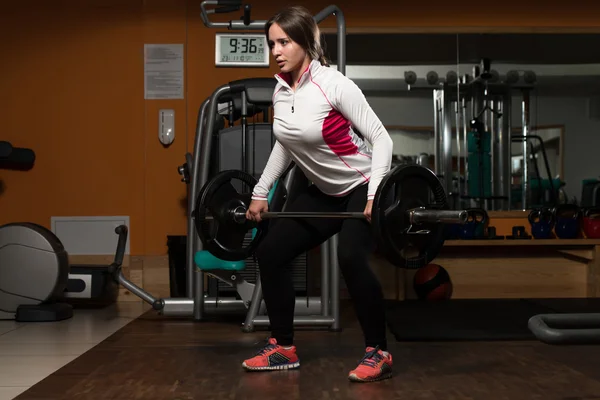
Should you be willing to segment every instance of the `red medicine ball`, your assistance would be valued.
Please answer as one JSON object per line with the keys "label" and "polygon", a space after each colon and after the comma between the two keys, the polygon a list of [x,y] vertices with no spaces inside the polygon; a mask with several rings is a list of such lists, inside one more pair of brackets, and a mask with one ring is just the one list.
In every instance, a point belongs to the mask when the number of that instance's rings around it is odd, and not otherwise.
{"label": "red medicine ball", "polygon": [[448,273],[442,266],[435,264],[429,264],[419,269],[418,269],[414,277],[413,283],[413,287],[419,299],[431,301],[436,301],[447,300],[451,298],[453,286]]}

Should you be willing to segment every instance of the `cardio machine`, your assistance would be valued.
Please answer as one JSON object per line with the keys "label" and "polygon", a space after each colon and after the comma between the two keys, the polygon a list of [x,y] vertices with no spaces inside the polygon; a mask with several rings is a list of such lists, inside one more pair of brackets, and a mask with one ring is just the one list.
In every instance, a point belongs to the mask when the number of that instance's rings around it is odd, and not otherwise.
{"label": "cardio machine", "polygon": [[[0,227],[0,319],[15,319],[22,322],[51,321],[63,320],[72,317],[72,306],[58,301],[62,296],[67,284],[69,268],[68,256],[59,239],[50,231],[44,227],[33,223],[10,223]],[[1,141],[0,146],[0,168],[7,169],[27,170],[33,167],[35,160],[35,153],[32,149],[14,147],[8,141]]]}
{"label": "cardio machine", "polygon": [[[26,222],[18,223],[14,222],[0,226],[0,320],[15,320],[21,322],[45,322],[65,320],[73,316],[73,305],[65,300],[65,294],[71,283],[77,284],[77,280],[69,278],[70,266],[67,252],[59,239],[52,231],[38,224]],[[0,141],[0,169],[30,170],[35,162],[35,152],[31,149],[14,147],[8,141]],[[120,236],[114,268],[122,263],[126,239],[126,231],[121,226],[117,232]],[[121,237],[125,234],[125,243]]]}

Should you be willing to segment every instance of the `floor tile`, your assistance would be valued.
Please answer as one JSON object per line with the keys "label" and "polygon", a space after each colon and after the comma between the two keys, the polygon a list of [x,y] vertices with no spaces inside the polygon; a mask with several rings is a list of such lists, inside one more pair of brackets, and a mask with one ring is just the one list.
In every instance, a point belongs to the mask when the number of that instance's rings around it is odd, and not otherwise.
{"label": "floor tile", "polygon": [[150,309],[148,304],[141,302],[120,303],[101,309],[75,309],[73,317],[67,320],[52,322],[26,323],[9,320],[0,321],[0,400],[11,400],[42,380],[88,351]]}
{"label": "floor tile", "polygon": [[10,332],[23,326],[23,324],[22,323],[18,323],[14,321],[10,320],[4,320],[0,321],[0,336],[1,336],[6,333]]}
{"label": "floor tile", "polygon": [[0,387],[12,386],[15,387],[32,386],[54,372],[78,357],[79,356],[26,356],[21,355],[17,356],[0,356]]}
{"label": "floor tile", "polygon": [[22,387],[0,387],[0,400],[11,400],[18,396],[20,394],[26,391],[30,387],[24,386]]}

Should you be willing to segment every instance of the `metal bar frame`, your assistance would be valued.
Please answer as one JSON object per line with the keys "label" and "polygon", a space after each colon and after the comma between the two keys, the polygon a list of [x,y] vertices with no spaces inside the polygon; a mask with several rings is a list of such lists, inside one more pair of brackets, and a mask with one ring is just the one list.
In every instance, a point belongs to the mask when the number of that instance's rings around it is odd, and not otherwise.
{"label": "metal bar frame", "polygon": [[[486,203],[486,208],[511,210],[512,153],[511,148],[512,114],[512,94],[517,90],[522,94],[521,109],[521,116],[524,131],[530,131],[529,108],[529,92],[535,88],[531,85],[511,85],[504,83],[495,83],[487,82],[486,87],[488,94],[493,100],[491,108],[502,114],[501,121],[490,121],[495,113],[489,112],[486,122],[492,131],[492,162],[493,174],[492,189],[495,199]],[[445,178],[447,174],[451,173],[451,166],[447,162],[446,158],[448,154],[445,143],[448,126],[452,129],[452,123],[448,124],[450,120],[450,110],[446,107],[448,102],[457,103],[457,142],[461,129],[463,137],[462,155],[465,164],[464,173],[465,184],[458,194],[463,197],[468,191],[469,166],[468,161],[468,121],[475,116],[468,113],[478,113],[481,108],[481,97],[477,93],[478,85],[473,85],[473,81],[466,84],[462,83],[455,89],[454,84],[447,84],[432,90],[434,105],[434,135],[435,173]],[[528,186],[524,183],[523,201],[527,204],[528,200],[526,193]],[[479,206],[470,199],[470,206]],[[448,183],[444,180],[445,188],[449,191]],[[527,154],[528,149],[523,148]],[[527,171],[523,170],[524,176]]]}

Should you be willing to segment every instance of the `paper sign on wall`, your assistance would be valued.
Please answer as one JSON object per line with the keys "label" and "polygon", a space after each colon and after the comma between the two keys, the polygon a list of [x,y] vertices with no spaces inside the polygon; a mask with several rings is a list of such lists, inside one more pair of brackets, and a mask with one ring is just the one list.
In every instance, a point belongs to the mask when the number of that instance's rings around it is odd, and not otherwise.
{"label": "paper sign on wall", "polygon": [[145,44],[144,49],[145,99],[184,99],[184,66],[183,53],[184,49],[183,44]]}

